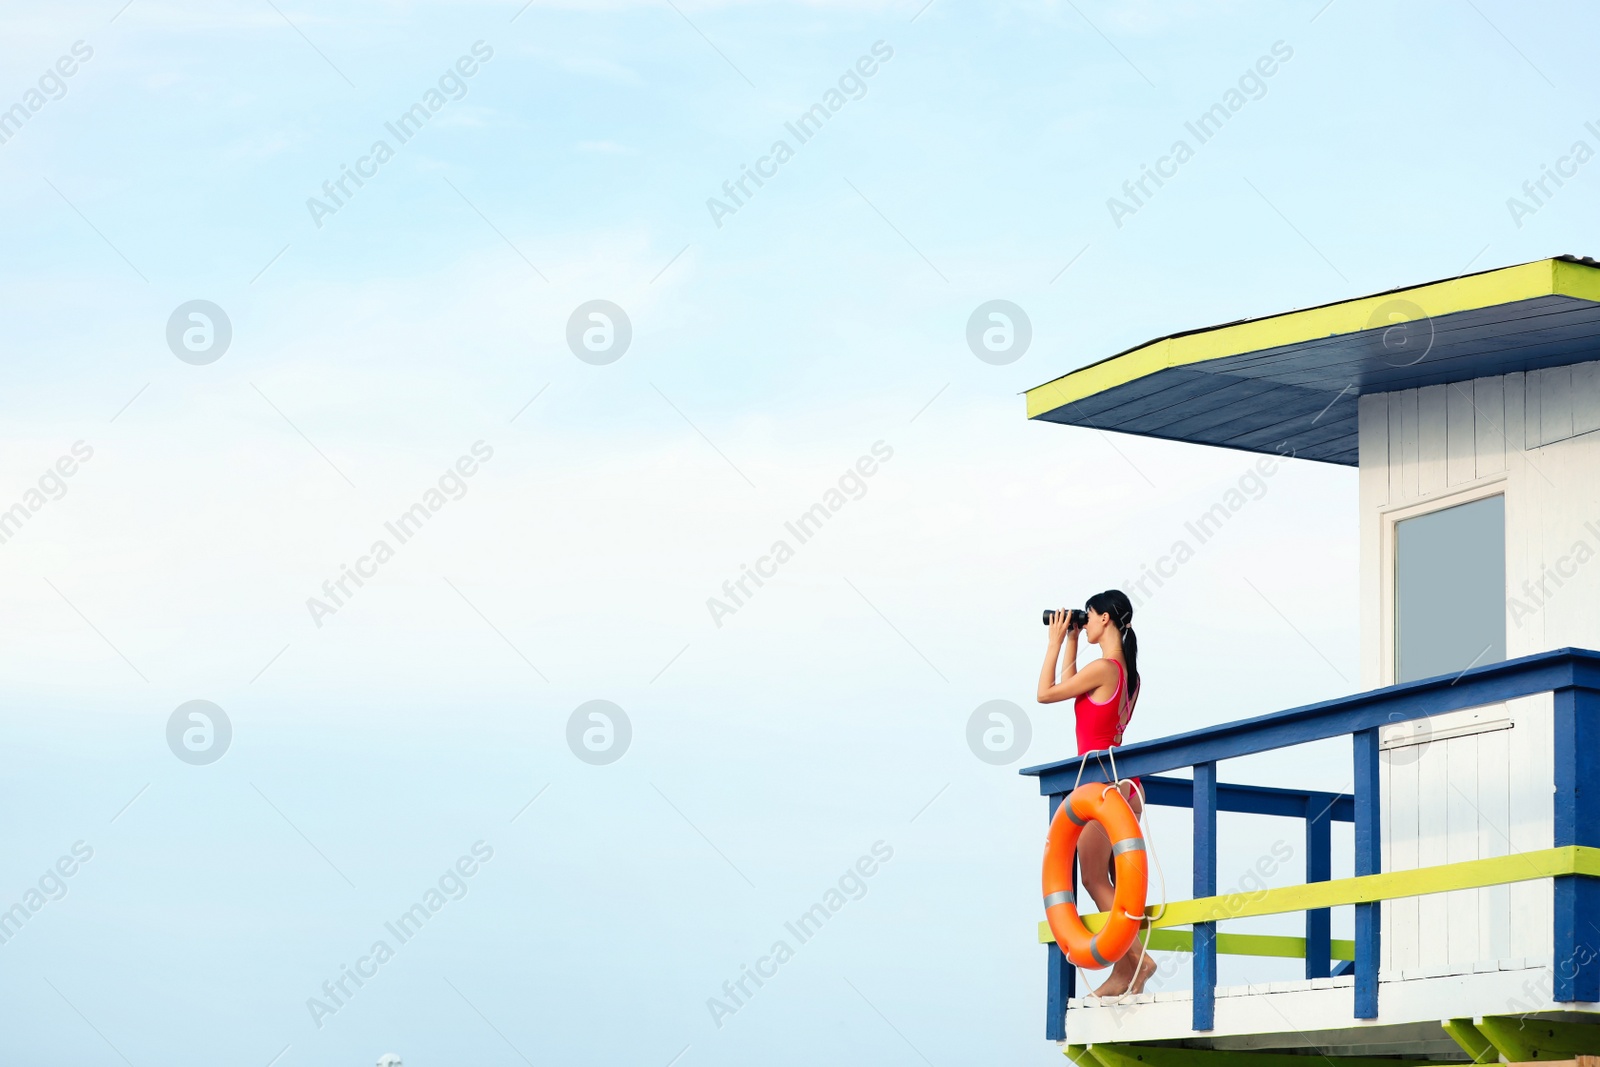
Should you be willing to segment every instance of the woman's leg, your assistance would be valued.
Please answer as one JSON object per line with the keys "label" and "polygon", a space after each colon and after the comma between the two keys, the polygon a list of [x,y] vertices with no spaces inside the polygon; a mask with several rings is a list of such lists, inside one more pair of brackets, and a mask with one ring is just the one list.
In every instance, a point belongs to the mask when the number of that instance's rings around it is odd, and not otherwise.
{"label": "woman's leg", "polygon": [[[1084,830],[1079,843],[1080,872],[1084,886],[1102,912],[1109,911],[1114,903],[1113,861],[1109,837],[1097,823],[1090,823]],[[1107,980],[1093,992],[1097,996],[1118,996],[1125,992],[1139,993],[1157,968],[1155,962],[1136,942],[1113,967]],[[1142,802],[1130,784],[1121,789],[1137,817],[1142,811]]]}
{"label": "woman's leg", "polygon": [[[1099,823],[1089,822],[1080,836],[1078,847],[1079,872],[1082,884],[1100,911],[1105,912],[1111,909],[1114,899],[1114,887],[1111,877],[1111,841]],[[1096,996],[1116,996],[1127,989],[1126,980],[1120,982],[1115,967],[1107,980],[1091,992]]]}
{"label": "woman's leg", "polygon": [[[1130,980],[1129,991],[1134,994],[1141,993],[1149,979],[1156,973],[1157,963],[1136,943],[1121,962],[1128,961]],[[1136,816],[1142,816],[1142,799],[1130,782],[1122,787],[1122,791],[1127,798]],[[1148,862],[1150,857],[1147,850],[1146,857]]]}
{"label": "woman's leg", "polygon": [[1114,887],[1111,875],[1112,868],[1111,843],[1104,829],[1097,822],[1089,822],[1084,828],[1080,836],[1078,846],[1078,856],[1081,880],[1084,888],[1089,894],[1100,911],[1110,910],[1114,896]]}

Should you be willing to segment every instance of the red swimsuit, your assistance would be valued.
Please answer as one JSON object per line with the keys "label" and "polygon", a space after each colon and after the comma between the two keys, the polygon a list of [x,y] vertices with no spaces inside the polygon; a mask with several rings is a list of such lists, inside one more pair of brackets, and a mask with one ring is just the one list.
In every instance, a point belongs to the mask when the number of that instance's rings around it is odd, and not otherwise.
{"label": "red swimsuit", "polygon": [[1109,700],[1103,703],[1094,701],[1090,692],[1077,697],[1074,705],[1079,756],[1095,750],[1105,750],[1122,743],[1123,730],[1131,717],[1131,706],[1127,718],[1122,717],[1125,673],[1121,663],[1113,658],[1112,663],[1117,668],[1118,680],[1116,689]]}

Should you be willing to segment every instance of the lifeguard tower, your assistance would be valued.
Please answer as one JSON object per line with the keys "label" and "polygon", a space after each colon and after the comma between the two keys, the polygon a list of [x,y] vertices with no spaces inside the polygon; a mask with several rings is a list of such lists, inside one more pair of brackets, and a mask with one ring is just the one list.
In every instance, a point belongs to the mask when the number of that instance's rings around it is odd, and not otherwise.
{"label": "lifeguard tower", "polygon": [[[1118,748],[1119,775],[1143,777],[1149,804],[1193,809],[1193,899],[1172,902],[1152,925],[1150,949],[1192,952],[1193,991],[1146,993],[1114,1005],[1077,995],[1074,971],[1048,937],[1047,1033],[1082,1067],[1439,1063],[1558,1062],[1600,1049],[1600,651],[1600,537],[1600,263],[1563,256],[1154,340],[1028,391],[1029,418],[1358,467],[1362,686],[1354,695]],[[1235,812],[1281,816],[1303,823],[1306,884],[1218,896],[1217,846]],[[1301,791],[1223,780],[1221,761],[1344,736],[1350,738],[1351,793]],[[1217,954],[1303,957],[1304,979],[1219,989]],[[1029,768],[1053,812],[1077,781],[1106,781],[1104,767],[1075,757]],[[1230,919],[1303,912],[1303,938],[1228,932]],[[1353,821],[1354,877],[1331,879],[1331,823]],[[1353,941],[1330,939],[1330,907],[1354,906]]]}

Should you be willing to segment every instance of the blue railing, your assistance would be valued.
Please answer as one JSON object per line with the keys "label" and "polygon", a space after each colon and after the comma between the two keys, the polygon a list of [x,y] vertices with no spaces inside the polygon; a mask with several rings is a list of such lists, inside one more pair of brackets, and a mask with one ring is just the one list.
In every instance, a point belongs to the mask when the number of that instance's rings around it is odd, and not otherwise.
{"label": "blue railing", "polygon": [[[1327,881],[1331,873],[1330,821],[1347,820],[1354,823],[1354,872],[1357,876],[1380,872],[1379,731],[1383,726],[1544,692],[1554,693],[1554,845],[1600,845],[1600,651],[1567,648],[1469,669],[1461,674],[1416,681],[1117,748],[1117,772],[1122,778],[1145,776],[1150,803],[1193,808],[1193,896],[1200,899],[1217,893],[1217,811],[1297,816],[1306,819],[1307,881]],[[1351,796],[1218,783],[1217,762],[1341,736],[1352,738],[1353,788]],[[1600,1000],[1600,953],[1579,951],[1587,924],[1600,920],[1600,879],[1575,875],[1554,878],[1554,952],[1565,965],[1555,968],[1553,1000],[1561,1002]],[[1354,1018],[1378,1017],[1379,902],[1355,906]],[[1213,1029],[1217,969],[1216,922],[1202,922],[1193,926],[1193,1031]],[[1110,769],[1092,754],[1025,768],[1020,773],[1038,778],[1051,815],[1077,782],[1107,782]],[[1074,995],[1075,971],[1054,943],[1049,952],[1046,1037],[1064,1040],[1066,1003]],[[1306,913],[1306,977],[1328,975],[1329,912]],[[1191,768],[1191,779],[1160,779],[1159,774]]]}
{"label": "blue railing", "polygon": [[[1328,881],[1332,873],[1331,823],[1355,821],[1354,798],[1349,794],[1234,784],[1216,783],[1215,811],[1298,818],[1304,821],[1306,883]],[[1331,910],[1311,909],[1305,914],[1305,977],[1309,979],[1331,976]],[[1192,808],[1196,805],[1192,780],[1145,775],[1140,782],[1147,805]],[[1214,869],[1214,859],[1207,864]]]}

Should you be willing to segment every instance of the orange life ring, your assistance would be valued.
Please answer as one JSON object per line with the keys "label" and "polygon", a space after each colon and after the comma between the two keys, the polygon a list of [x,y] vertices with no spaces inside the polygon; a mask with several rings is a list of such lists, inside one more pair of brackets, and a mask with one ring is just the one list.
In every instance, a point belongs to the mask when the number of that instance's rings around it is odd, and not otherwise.
{"label": "orange life ring", "polygon": [[[1146,847],[1136,815],[1118,788],[1101,782],[1080,785],[1062,802],[1051,822],[1044,852],[1042,886],[1047,921],[1056,942],[1075,966],[1097,970],[1112,965],[1133,946],[1143,921],[1148,883]],[[1111,839],[1115,873],[1114,904],[1102,930],[1092,935],[1078,914],[1073,887],[1073,866],[1080,833],[1089,820],[1099,823]]]}

